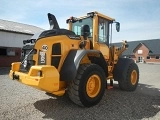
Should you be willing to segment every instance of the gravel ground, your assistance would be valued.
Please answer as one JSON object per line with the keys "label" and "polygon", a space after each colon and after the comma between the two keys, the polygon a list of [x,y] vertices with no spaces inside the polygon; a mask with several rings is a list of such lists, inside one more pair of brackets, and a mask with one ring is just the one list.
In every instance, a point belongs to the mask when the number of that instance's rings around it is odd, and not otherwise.
{"label": "gravel ground", "polygon": [[83,108],[76,105],[70,101],[67,95],[61,97],[49,96],[44,93],[46,92],[40,91],[35,89],[19,83],[15,81],[10,80],[8,76],[9,68],[0,68],[0,120],[44,120],[42,119],[49,120],[61,120],[65,119],[66,120],[74,119],[85,120],[83,119],[90,120],[90,119],[97,120],[137,120],[141,119],[146,120],[160,120],[160,75],[159,73],[160,69],[160,65],[150,64],[138,64],[140,71],[140,82],[138,87],[135,92],[131,92],[121,91],[118,86],[116,82],[114,84],[114,88],[110,90],[106,90],[103,98],[100,103],[93,107],[89,108]]}

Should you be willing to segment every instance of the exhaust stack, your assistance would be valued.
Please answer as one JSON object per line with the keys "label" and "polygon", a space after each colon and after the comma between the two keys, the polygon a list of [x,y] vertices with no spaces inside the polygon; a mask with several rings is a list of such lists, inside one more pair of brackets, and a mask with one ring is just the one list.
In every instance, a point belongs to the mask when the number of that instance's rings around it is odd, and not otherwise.
{"label": "exhaust stack", "polygon": [[48,18],[50,26],[50,29],[60,29],[57,21],[55,16],[52,14],[48,13]]}

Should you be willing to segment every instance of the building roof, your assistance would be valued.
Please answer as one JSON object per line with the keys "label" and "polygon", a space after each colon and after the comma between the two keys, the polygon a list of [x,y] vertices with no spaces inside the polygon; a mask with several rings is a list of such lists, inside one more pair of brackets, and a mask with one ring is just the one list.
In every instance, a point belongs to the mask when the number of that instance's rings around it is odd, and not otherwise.
{"label": "building roof", "polygon": [[[124,55],[133,55],[133,52],[136,47],[140,44],[144,44],[149,50],[150,51],[149,54],[152,55],[160,54],[160,39],[153,39],[149,40],[144,40],[134,41],[130,41],[128,42],[129,48],[121,54]],[[121,47],[120,46],[123,44],[121,43],[113,43],[113,45]]]}
{"label": "building roof", "polygon": [[26,34],[31,34],[31,35],[44,30],[43,28],[42,30],[42,28],[31,25],[24,24],[16,22],[5,20],[0,19],[0,31],[5,31],[14,32]]}

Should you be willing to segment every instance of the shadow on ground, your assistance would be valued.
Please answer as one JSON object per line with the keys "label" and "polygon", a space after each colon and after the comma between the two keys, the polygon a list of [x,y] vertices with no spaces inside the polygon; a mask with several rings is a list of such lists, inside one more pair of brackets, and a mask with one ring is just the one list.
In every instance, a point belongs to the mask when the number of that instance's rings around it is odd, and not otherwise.
{"label": "shadow on ground", "polygon": [[5,75],[9,74],[9,72],[11,68],[9,67],[0,67],[0,75]]}
{"label": "shadow on ground", "polygon": [[136,91],[132,92],[121,91],[117,85],[115,85],[114,89],[110,90],[106,90],[106,91],[103,98],[100,103],[95,106],[88,108],[79,107],[70,101],[67,95],[57,98],[53,97],[49,99],[43,100],[38,101],[34,103],[35,108],[45,114],[42,118],[62,119],[97,119],[101,120],[103,119],[107,119],[111,120],[114,119],[118,120],[119,119],[128,120],[128,119],[132,120],[152,117],[156,115],[160,110],[160,89],[156,89],[151,86],[143,84],[139,84],[139,85]]}

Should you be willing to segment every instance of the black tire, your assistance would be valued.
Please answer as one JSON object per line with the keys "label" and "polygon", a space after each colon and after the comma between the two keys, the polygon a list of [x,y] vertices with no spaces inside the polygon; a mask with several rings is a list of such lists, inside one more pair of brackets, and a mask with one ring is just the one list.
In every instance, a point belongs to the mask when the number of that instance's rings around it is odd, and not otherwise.
{"label": "black tire", "polygon": [[119,63],[118,63],[116,67],[115,65],[114,76],[114,80],[117,81],[118,81],[120,89],[128,91],[132,91],[136,90],[137,86],[138,86],[139,78],[139,70],[137,64],[133,61],[129,59],[121,59]]}
{"label": "black tire", "polygon": [[[78,70],[77,73],[76,77],[72,82],[71,80],[68,86],[68,94],[70,99],[76,104],[81,106],[90,107],[95,105],[100,102],[104,94],[106,85],[105,75],[103,69],[99,66],[95,64],[82,64],[84,65],[80,65]],[[97,85],[91,93],[90,93],[89,89],[90,90],[88,86],[89,86],[89,84],[93,79],[95,82],[94,86],[95,85]],[[96,82],[97,80],[98,82],[98,83]],[[92,95],[93,93],[93,97]]]}

